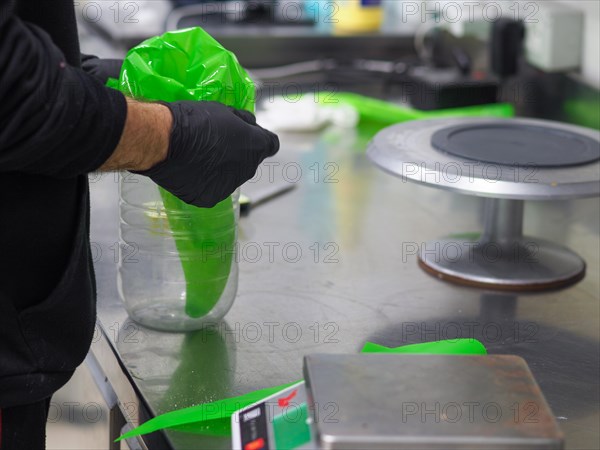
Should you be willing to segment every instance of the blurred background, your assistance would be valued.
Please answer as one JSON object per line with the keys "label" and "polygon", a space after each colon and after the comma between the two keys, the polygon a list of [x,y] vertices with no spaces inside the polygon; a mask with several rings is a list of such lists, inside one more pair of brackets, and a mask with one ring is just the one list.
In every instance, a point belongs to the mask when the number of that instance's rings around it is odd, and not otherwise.
{"label": "blurred background", "polygon": [[82,51],[105,57],[123,57],[128,49],[149,37],[180,28],[201,26],[237,55],[259,86],[259,99],[266,100],[277,94],[325,90],[351,91],[427,110],[506,101],[515,104],[519,116],[543,117],[598,127],[598,90],[600,86],[600,2],[593,0],[531,1],[486,1],[320,0],[274,0],[196,1],[191,0],[107,1],[77,1],[77,14],[80,26]]}

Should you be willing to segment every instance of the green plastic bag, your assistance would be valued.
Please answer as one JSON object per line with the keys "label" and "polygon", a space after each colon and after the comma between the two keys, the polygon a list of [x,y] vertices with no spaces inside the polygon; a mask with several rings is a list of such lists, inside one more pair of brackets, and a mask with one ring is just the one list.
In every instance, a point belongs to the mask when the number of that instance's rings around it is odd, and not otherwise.
{"label": "green plastic bag", "polygon": [[[147,40],[130,50],[125,58],[118,81],[109,81],[109,85],[134,98],[151,101],[206,100],[217,101],[236,108],[254,112],[255,93],[253,82],[238,62],[234,54],[224,48],[201,28],[191,28],[168,33]],[[159,188],[180,258],[186,282],[186,314],[195,318],[208,314],[219,300],[227,283],[231,268],[236,236],[236,220],[231,197],[211,208],[199,208],[187,204],[163,189]]]}
{"label": "green plastic bag", "polygon": [[[259,401],[297,383],[298,381],[255,391],[236,397],[228,398],[169,412],[153,418],[136,428],[120,436],[116,441],[154,432],[163,429],[168,429],[212,436],[229,436],[231,432],[231,415],[236,411]],[[473,355],[486,355],[487,351],[483,344],[475,339],[456,339],[414,344],[391,348],[370,342],[366,342],[360,353],[422,354]]]}

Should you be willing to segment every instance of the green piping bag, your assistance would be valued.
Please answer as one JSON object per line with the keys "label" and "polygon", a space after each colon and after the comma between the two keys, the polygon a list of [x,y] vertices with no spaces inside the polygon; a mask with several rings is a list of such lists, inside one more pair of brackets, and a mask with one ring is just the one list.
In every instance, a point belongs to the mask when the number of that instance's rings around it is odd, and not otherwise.
{"label": "green piping bag", "polygon": [[196,318],[204,316],[210,312],[221,296],[227,284],[233,258],[236,232],[235,214],[231,197],[219,203],[212,208],[199,208],[187,204],[163,189],[159,188],[170,226],[174,233],[174,237],[186,281],[186,299],[185,312],[190,317]]}
{"label": "green piping bag", "polygon": [[[242,395],[169,412],[153,418],[136,428],[124,434],[115,441],[118,441],[164,429],[169,429],[207,435],[220,436],[228,436],[231,432],[230,422],[232,414],[236,411],[257,402],[301,381],[299,380],[294,382],[255,391]],[[366,343],[360,353],[432,354],[464,354],[484,355],[488,353],[482,343],[474,339],[456,339],[407,345],[395,348],[390,348],[369,342]]]}
{"label": "green piping bag", "polygon": [[394,348],[391,348],[370,342],[366,342],[360,353],[383,353],[406,354],[443,354],[450,355],[454,354],[463,355],[486,355],[487,351],[481,342],[475,339],[457,339],[453,340],[449,340],[412,344]]}
{"label": "green piping bag", "polygon": [[[200,100],[217,101],[239,109],[254,111],[255,92],[253,83],[232,53],[228,51],[201,28],[191,28],[167,33],[147,40],[130,50],[125,58],[118,82],[109,79],[108,85],[134,98],[157,101]],[[159,188],[168,219],[179,255],[186,282],[186,300],[185,311],[188,316],[195,318],[204,316],[211,311],[220,298],[227,284],[232,264],[236,235],[236,218],[231,197],[211,208],[199,208],[187,204],[163,189]]]}
{"label": "green piping bag", "polygon": [[332,107],[347,105],[354,107],[359,113],[360,122],[373,122],[379,124],[383,127],[397,123],[412,120],[451,117],[471,117],[475,116],[488,117],[514,117],[514,108],[511,104],[505,103],[490,104],[438,110],[424,111],[398,105],[385,101],[348,92],[333,93],[329,92],[314,93],[314,97],[320,105]]}

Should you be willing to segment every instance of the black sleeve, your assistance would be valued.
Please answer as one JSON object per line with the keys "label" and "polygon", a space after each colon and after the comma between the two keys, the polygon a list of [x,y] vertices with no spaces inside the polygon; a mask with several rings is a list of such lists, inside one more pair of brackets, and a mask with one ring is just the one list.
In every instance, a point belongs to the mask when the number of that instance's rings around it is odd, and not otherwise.
{"label": "black sleeve", "polygon": [[106,161],[117,146],[125,123],[127,108],[125,97],[117,91],[105,87],[92,76],[67,64],[62,53],[54,44],[48,34],[38,27],[20,20],[13,13],[10,1],[0,0],[0,173],[12,171],[39,174],[67,178],[94,171]]}

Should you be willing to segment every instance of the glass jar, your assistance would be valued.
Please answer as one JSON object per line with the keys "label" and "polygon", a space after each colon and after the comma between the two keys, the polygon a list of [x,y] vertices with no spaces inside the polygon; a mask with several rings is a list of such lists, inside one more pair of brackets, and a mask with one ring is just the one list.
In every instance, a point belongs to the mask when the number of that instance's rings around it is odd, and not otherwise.
{"label": "glass jar", "polygon": [[157,185],[147,177],[124,172],[120,178],[120,243],[121,253],[118,270],[118,289],[126,309],[133,320],[151,328],[169,331],[185,331],[199,329],[208,323],[219,322],[231,307],[237,291],[238,277],[237,250],[237,225],[239,217],[239,189],[230,197],[212,208],[199,208],[186,204]]}

